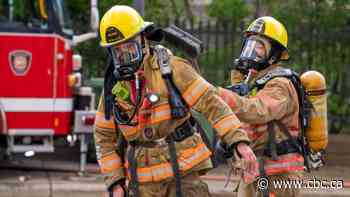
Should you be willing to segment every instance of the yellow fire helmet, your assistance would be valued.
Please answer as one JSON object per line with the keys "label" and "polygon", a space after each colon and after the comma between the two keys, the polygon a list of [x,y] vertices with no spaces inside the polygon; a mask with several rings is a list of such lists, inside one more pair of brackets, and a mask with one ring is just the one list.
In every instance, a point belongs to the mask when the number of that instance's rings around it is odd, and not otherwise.
{"label": "yellow fire helmet", "polygon": [[276,42],[281,46],[283,47],[284,51],[281,56],[281,60],[287,60],[289,59],[288,50],[287,52],[288,35],[286,30],[283,24],[278,21],[274,18],[270,16],[265,16],[257,19],[251,23],[247,29],[243,32],[243,36],[245,37],[249,37],[251,35],[256,34],[264,36]]}
{"label": "yellow fire helmet", "polygon": [[116,5],[111,8],[105,13],[100,22],[100,46],[106,47],[120,43],[121,43],[134,37],[143,31],[148,27],[154,23],[149,22],[145,22],[136,10],[128,6]]}

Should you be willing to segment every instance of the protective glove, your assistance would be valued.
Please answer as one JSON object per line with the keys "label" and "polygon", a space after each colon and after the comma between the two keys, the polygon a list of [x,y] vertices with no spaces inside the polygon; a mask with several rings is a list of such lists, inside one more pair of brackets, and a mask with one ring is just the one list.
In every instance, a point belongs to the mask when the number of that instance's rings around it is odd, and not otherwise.
{"label": "protective glove", "polygon": [[259,168],[258,164],[257,159],[251,148],[245,143],[239,143],[236,147],[235,151],[234,152],[234,156],[237,163],[234,165],[240,165],[240,168],[243,169],[243,181],[248,184],[253,182],[255,179],[259,174]]}

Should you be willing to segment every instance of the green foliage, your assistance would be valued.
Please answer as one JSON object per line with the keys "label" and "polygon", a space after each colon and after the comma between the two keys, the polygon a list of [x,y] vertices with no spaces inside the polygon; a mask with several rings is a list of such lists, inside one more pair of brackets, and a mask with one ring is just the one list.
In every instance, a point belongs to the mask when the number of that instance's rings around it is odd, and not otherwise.
{"label": "green foliage", "polygon": [[319,28],[334,28],[336,29],[343,28],[347,23],[350,15],[348,10],[346,8],[350,2],[349,0],[336,0],[332,1],[320,0],[312,0],[308,1],[300,0],[291,0],[289,1],[281,2],[277,4],[274,4],[272,12],[274,16],[278,17],[288,25],[286,26],[299,26],[302,24],[308,24],[312,23],[313,26]]}
{"label": "green foliage", "polygon": [[184,7],[183,1],[175,0],[171,1],[153,0],[147,0],[145,4],[145,16],[144,18],[148,21],[153,21],[159,23],[164,23],[168,21],[176,18],[179,19],[183,17]]}
{"label": "green foliage", "polygon": [[249,15],[251,11],[247,5],[244,0],[213,0],[213,1],[210,5],[208,10],[209,16],[213,17],[219,21],[230,21],[236,24],[244,18],[248,16],[250,16]]}
{"label": "green foliage", "polygon": [[350,94],[348,90],[350,81],[347,72],[350,61],[348,55],[350,51],[350,38],[349,33],[344,33],[350,31],[349,25],[350,19],[350,13],[347,7],[350,3],[350,0],[335,0],[331,1],[321,0],[313,0],[309,1],[297,0],[283,1],[278,4],[273,4],[271,9],[274,16],[284,23],[290,35],[289,49],[294,58],[294,62],[299,65],[301,70],[305,70],[310,68],[320,70],[326,76],[330,93],[329,98],[329,113],[341,116],[349,116],[350,114],[348,98]]}

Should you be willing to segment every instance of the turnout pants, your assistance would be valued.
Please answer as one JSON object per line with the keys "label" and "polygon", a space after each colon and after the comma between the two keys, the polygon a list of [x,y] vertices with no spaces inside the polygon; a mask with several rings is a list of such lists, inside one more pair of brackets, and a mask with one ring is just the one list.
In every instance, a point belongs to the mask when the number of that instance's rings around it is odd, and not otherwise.
{"label": "turnout pants", "polygon": [[[171,180],[167,180],[155,183],[153,182],[141,184],[139,185],[140,197],[175,197],[176,195],[176,187],[175,180],[173,179]],[[199,176],[197,172],[193,172],[183,177],[181,177],[181,182],[182,192],[183,196],[188,197],[210,197],[208,186],[208,185],[201,180],[200,180]]]}

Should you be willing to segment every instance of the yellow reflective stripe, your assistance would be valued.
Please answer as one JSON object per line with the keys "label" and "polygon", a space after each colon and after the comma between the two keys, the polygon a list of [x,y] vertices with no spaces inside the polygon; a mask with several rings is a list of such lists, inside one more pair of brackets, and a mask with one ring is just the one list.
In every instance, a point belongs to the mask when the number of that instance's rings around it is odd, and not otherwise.
{"label": "yellow reflective stripe", "polygon": [[[146,110],[140,112],[139,118],[145,116],[145,118],[141,118],[141,120],[139,119],[140,126],[141,128],[150,124],[156,124],[163,121],[172,119],[171,114],[171,109],[169,104],[168,103],[164,103],[154,107],[151,112],[147,112]],[[148,113],[150,113],[152,114],[151,118],[148,118],[147,115],[143,115]],[[141,121],[142,120],[144,121]]]}
{"label": "yellow reflective stripe", "polygon": [[[180,171],[185,171],[190,169],[194,166],[199,164],[201,162],[210,157],[211,153],[208,149],[204,143],[200,143],[194,148],[190,148],[183,151],[181,151],[181,154],[178,158],[179,165],[180,169]],[[173,176],[173,173],[171,165],[168,161],[167,163],[163,163],[156,165],[148,167],[141,168],[137,168],[137,172],[139,180],[139,182],[150,182],[163,180],[165,179]]]}
{"label": "yellow reflective stripe", "polygon": [[122,167],[121,159],[120,158],[116,153],[113,153],[104,157],[99,160],[98,161],[100,168],[101,172],[104,174],[110,173]]}
{"label": "yellow reflective stripe", "polygon": [[137,169],[138,177],[139,182],[147,182],[158,181],[163,180],[169,177],[173,176],[173,174],[171,166],[169,163],[165,163],[146,168],[139,168]]}
{"label": "yellow reflective stripe", "polygon": [[[211,153],[208,149],[204,143],[200,143],[196,149],[190,149],[190,151],[184,151],[184,152],[180,157],[179,165],[181,170],[185,171],[191,169],[193,166],[198,164],[203,161],[207,158],[210,157]],[[186,158],[188,159],[185,159],[181,160],[181,157]]]}
{"label": "yellow reflective stripe", "polygon": [[269,160],[265,160],[265,170],[268,175],[279,173],[288,172],[292,170],[293,171],[303,171],[304,169],[304,158],[298,153],[292,153],[288,154],[279,156],[277,161]]}
{"label": "yellow reflective stripe", "polygon": [[200,96],[201,96],[206,92],[210,85],[203,79],[201,78],[199,78],[196,80],[184,91],[183,96],[184,99],[190,107],[194,105],[196,103]]}
{"label": "yellow reflective stripe", "polygon": [[238,128],[242,125],[241,124],[237,118],[234,114],[231,114],[218,121],[218,122],[214,124],[214,127],[220,136],[222,136],[224,135],[231,130],[233,130]]}
{"label": "yellow reflective stripe", "polygon": [[304,163],[302,162],[295,162],[289,161],[291,162],[283,163],[276,163],[267,165],[266,168],[269,169],[285,168],[293,166],[304,166]]}
{"label": "yellow reflective stripe", "polygon": [[102,112],[97,111],[96,113],[96,117],[95,124],[97,127],[102,128],[115,129],[115,125],[112,117],[111,116],[110,120],[106,120],[105,118],[105,114]]}
{"label": "yellow reflective stripe", "polygon": [[154,107],[151,122],[151,124],[156,124],[162,121],[169,120],[171,119],[171,109],[169,104],[167,103]]}

